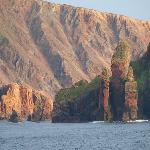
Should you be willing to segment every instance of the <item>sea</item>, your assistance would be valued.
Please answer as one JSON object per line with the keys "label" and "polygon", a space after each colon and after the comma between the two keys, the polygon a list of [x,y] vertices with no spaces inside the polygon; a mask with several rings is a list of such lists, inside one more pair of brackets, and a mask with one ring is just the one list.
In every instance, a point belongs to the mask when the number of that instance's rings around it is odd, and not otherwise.
{"label": "sea", "polygon": [[41,122],[35,123],[37,122],[28,122],[28,121],[20,123],[13,123],[5,121],[0,121],[0,150],[150,150],[150,122],[146,120],[139,120],[135,122],[124,123],[118,122],[109,123],[96,121],[87,123],[61,123]]}

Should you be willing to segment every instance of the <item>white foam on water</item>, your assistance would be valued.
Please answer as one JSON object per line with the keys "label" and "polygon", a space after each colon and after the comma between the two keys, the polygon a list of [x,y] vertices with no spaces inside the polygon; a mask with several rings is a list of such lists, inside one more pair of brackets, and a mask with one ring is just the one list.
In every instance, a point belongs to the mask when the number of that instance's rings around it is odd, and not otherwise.
{"label": "white foam on water", "polygon": [[123,124],[119,122],[109,123],[104,123],[104,121],[95,121],[92,123],[76,123],[72,124],[62,123],[54,124],[47,122],[33,123],[35,122],[25,122],[20,124],[15,124],[5,121],[0,123],[0,150],[15,150],[13,149],[20,150],[56,150],[60,149],[65,150],[76,150],[74,149],[83,150],[102,150],[100,149],[107,150],[130,150],[132,149],[137,150],[141,149],[142,150],[149,150],[149,139],[150,135],[148,131],[149,131],[150,127],[149,122],[141,123],[128,123]]}
{"label": "white foam on water", "polygon": [[133,123],[131,122],[135,123],[148,122],[150,120],[137,120],[133,121],[131,120],[127,122],[131,123]]}
{"label": "white foam on water", "polygon": [[[137,123],[148,122],[150,120],[135,120],[133,121],[131,120],[126,122],[131,123]],[[101,123],[107,123],[107,121],[92,121],[94,122],[89,122],[94,124]],[[116,121],[111,123],[115,123],[116,122],[117,123],[121,122],[119,123],[123,123],[120,121]]]}
{"label": "white foam on water", "polygon": [[94,122],[90,122],[95,124],[98,123],[105,123],[105,121],[92,121]]}

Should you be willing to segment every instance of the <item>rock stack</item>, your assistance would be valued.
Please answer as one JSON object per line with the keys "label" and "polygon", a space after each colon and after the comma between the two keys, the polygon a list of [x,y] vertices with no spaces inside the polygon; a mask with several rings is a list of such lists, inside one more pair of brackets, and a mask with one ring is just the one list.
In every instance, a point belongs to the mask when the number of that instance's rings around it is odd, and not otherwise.
{"label": "rock stack", "polygon": [[[130,63],[131,54],[129,53],[131,52],[129,47],[127,43],[123,41],[120,41],[112,58],[111,65],[111,67],[112,75],[111,80],[106,73],[102,72],[102,78],[100,92],[100,106],[102,102],[102,105],[104,109],[104,120],[108,120],[110,121],[112,119],[116,121],[122,121],[135,120],[137,117],[137,101],[138,97],[137,90],[137,84],[135,80],[134,81],[133,71],[131,67],[129,67]],[[109,115],[107,114],[111,114],[110,117],[105,117]],[[104,76],[106,77],[104,79],[103,75]]]}
{"label": "rock stack", "polygon": [[137,83],[134,78],[133,74],[133,70],[132,67],[130,67],[128,73],[127,80],[125,84],[125,99],[124,108],[123,121],[125,121],[125,122],[129,120],[136,120],[137,118],[137,108],[138,110],[137,105],[138,96],[137,87]]}
{"label": "rock stack", "polygon": [[104,114],[103,118],[105,121],[110,120],[111,120],[112,115],[111,117],[110,107],[109,100],[110,100],[109,97],[109,88],[110,84],[109,77],[108,69],[107,68],[103,68],[101,77],[100,86],[101,84],[100,92],[99,107],[99,108],[102,113],[102,110]]}

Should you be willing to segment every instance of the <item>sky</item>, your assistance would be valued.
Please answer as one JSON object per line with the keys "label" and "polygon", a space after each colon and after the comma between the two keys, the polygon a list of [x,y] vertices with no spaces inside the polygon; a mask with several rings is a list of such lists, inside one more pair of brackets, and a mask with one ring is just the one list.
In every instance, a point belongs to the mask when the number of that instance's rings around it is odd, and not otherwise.
{"label": "sky", "polygon": [[150,0],[47,0],[54,3],[63,4],[69,4],[74,6],[81,7],[89,8],[97,10],[101,12],[107,12],[124,15],[127,16],[134,18],[140,19],[142,20],[146,20],[150,21]]}

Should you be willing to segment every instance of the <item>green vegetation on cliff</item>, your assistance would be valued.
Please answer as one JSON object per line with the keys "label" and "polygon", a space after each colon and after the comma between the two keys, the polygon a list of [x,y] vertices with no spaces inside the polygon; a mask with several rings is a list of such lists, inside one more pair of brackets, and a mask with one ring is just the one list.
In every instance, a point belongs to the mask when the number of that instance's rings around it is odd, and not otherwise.
{"label": "green vegetation on cliff", "polygon": [[132,62],[131,64],[133,68],[136,80],[137,80],[138,86],[139,103],[140,112],[141,112],[148,117],[150,117],[150,91],[149,93],[150,89],[150,44],[148,47],[148,50],[146,54],[139,60],[135,62]]}
{"label": "green vegetation on cliff", "polygon": [[90,91],[96,89],[99,85],[100,81],[100,77],[97,77],[94,79],[89,83],[86,81],[82,80],[78,82],[70,88],[63,89],[58,92],[56,96],[56,101],[70,101]]}
{"label": "green vegetation on cliff", "polygon": [[138,91],[140,92],[145,90],[146,86],[145,86],[147,83],[149,79],[150,75],[150,44],[148,47],[148,50],[146,54],[139,60],[131,63],[131,64],[133,67],[135,76],[137,80],[138,84]]}
{"label": "green vegetation on cliff", "polygon": [[100,115],[98,107],[99,99],[99,91],[100,81],[100,77],[97,77],[94,79],[89,83],[86,81],[82,80],[74,84],[71,88],[67,89],[63,89],[58,92],[54,104],[53,122],[85,122],[89,121],[100,120]]}
{"label": "green vegetation on cliff", "polygon": [[123,61],[130,61],[130,49],[127,42],[125,41],[123,41],[121,40],[118,45],[117,44],[116,50],[113,56],[112,57],[112,63],[115,63]]}
{"label": "green vegetation on cliff", "polygon": [[134,72],[137,81],[138,83],[138,90],[139,92],[144,91],[145,87],[145,85],[147,81],[149,74],[148,73],[148,69],[147,71],[144,67],[143,69],[143,64],[140,63],[142,62],[133,62],[131,63],[135,73]]}

